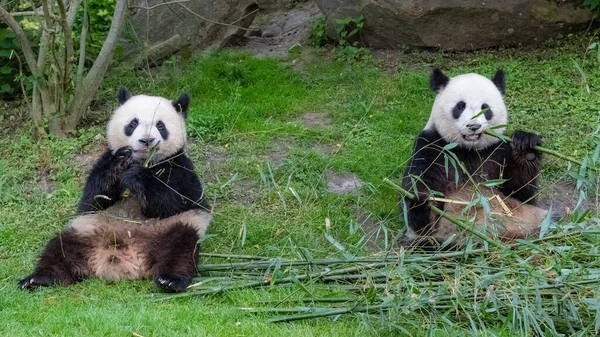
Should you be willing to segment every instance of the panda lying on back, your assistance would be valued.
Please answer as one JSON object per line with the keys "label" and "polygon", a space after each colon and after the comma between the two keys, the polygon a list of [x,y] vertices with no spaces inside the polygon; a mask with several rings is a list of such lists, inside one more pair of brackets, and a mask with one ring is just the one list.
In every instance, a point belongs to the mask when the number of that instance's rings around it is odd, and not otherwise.
{"label": "panda lying on back", "polygon": [[[204,234],[211,220],[210,209],[203,196],[203,189],[192,163],[184,151],[186,136],[184,120],[187,116],[189,96],[185,94],[173,102],[164,98],[141,95],[130,97],[125,88],[120,88],[118,94],[120,106],[116,109],[107,127],[108,149],[94,165],[88,178],[78,208],[80,215],[69,224],[64,232],[58,235],[48,243],[34,272],[19,282],[20,289],[30,289],[59,283],[65,286],[84,279],[94,277],[110,280],[147,278],[152,277],[158,286],[169,292],[184,292],[194,276],[198,255],[197,241]],[[148,167],[143,166],[154,148],[154,152]]]}
{"label": "panda lying on back", "polygon": [[[450,78],[435,68],[430,77],[430,88],[437,93],[428,123],[416,139],[411,160],[404,174],[402,187],[417,195],[417,200],[404,199],[408,224],[406,236],[401,242],[402,246],[422,246],[434,249],[454,235],[450,248],[464,242],[464,236],[454,225],[431,210],[430,206],[434,201],[429,200],[435,191],[443,194],[444,198],[461,202],[462,204],[436,201],[433,205],[456,217],[468,219],[480,229],[484,228],[488,234],[496,234],[500,239],[509,240],[530,236],[538,232],[540,224],[547,215],[547,211],[534,206],[537,189],[537,183],[541,162],[541,154],[533,148],[542,143],[541,136],[519,130],[513,133],[511,143],[505,143],[495,137],[484,134],[484,130],[497,127],[493,130],[501,134],[506,130],[501,126],[507,124],[507,113],[503,98],[505,87],[504,74],[500,69],[491,80],[480,75],[471,73]],[[483,212],[482,207],[471,207],[479,194],[489,197],[490,212]],[[455,154],[464,167],[455,172],[455,167],[447,162],[446,156],[451,157],[449,151]],[[480,183],[496,179],[507,179],[500,186],[486,187]],[[457,143],[456,147],[449,149],[444,147],[451,143]],[[456,184],[456,172],[460,180]],[[507,213],[504,205],[512,212]]]}

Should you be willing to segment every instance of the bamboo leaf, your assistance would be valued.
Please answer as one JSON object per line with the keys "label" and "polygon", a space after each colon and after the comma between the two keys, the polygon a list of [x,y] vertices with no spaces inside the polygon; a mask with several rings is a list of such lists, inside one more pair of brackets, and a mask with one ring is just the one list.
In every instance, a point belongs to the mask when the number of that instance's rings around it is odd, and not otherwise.
{"label": "bamboo leaf", "polygon": [[552,211],[552,205],[550,205],[548,212],[545,218],[542,222],[540,226],[540,229],[539,238],[543,238],[543,236],[547,233],[551,223]]}
{"label": "bamboo leaf", "polygon": [[485,186],[490,187],[501,185],[510,179],[495,179],[493,180],[489,180],[485,182],[481,183]]}
{"label": "bamboo leaf", "polygon": [[324,233],[325,236],[328,241],[334,245],[337,249],[341,251],[345,251],[346,250],[344,246],[340,243],[331,235],[327,233]]}

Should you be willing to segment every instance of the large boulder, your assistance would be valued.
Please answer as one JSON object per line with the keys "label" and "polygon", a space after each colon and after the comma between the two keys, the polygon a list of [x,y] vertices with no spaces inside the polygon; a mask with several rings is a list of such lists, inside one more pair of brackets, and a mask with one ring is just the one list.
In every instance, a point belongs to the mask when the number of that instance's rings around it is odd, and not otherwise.
{"label": "large boulder", "polygon": [[235,44],[244,36],[255,17],[259,7],[255,0],[230,0],[226,1],[214,0],[197,0],[182,2],[172,2],[160,0],[135,0],[136,8],[134,13],[130,20],[131,24],[126,35],[129,41],[124,44],[126,58],[137,60],[145,63],[146,59],[152,63],[157,63],[184,48],[188,48],[192,50],[222,47]]}
{"label": "large boulder", "polygon": [[360,37],[367,47],[382,49],[397,49],[405,46],[428,47],[439,47],[450,50],[469,50],[504,45],[532,44],[567,33],[579,31],[589,23],[592,17],[589,11],[582,6],[583,0],[400,0],[317,0],[318,6],[327,17],[327,34],[332,38],[336,39],[336,20],[364,15],[364,27]]}

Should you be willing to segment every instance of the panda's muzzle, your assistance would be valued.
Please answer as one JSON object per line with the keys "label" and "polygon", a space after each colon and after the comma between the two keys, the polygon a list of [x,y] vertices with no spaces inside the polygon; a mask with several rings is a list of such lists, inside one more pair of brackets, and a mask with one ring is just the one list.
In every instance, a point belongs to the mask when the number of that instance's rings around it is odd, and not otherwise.
{"label": "panda's muzzle", "polygon": [[155,139],[156,138],[141,138],[143,139],[138,139],[138,143],[139,142],[147,147],[151,144],[152,144]]}
{"label": "panda's muzzle", "polygon": [[465,126],[470,130],[475,132],[481,128],[481,124],[477,123],[469,123]]}

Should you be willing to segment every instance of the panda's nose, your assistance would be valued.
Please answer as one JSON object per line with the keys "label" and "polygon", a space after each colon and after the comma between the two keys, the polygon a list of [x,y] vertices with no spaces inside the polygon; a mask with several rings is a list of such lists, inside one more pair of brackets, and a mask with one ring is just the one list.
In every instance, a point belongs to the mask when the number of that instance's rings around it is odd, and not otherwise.
{"label": "panda's nose", "polygon": [[141,138],[143,139],[139,139],[138,141],[146,146],[147,146],[152,143],[155,139],[156,138]]}
{"label": "panda's nose", "polygon": [[470,129],[472,131],[476,131],[481,128],[481,124],[477,123],[470,123],[466,125],[468,129]]}

